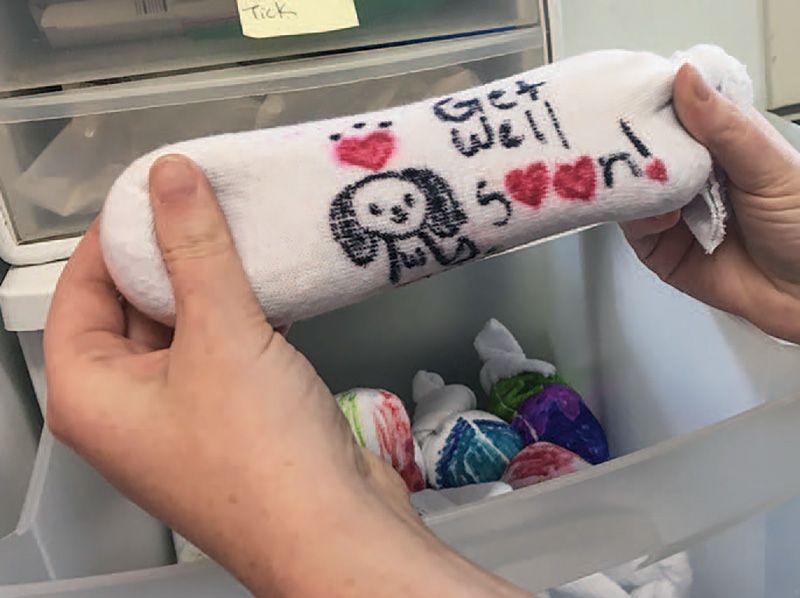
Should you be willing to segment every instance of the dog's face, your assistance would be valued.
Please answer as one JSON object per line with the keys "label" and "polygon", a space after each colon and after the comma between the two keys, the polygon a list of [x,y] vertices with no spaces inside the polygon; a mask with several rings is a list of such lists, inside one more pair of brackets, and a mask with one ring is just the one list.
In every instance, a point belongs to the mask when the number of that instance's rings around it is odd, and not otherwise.
{"label": "dog's face", "polygon": [[412,182],[399,178],[374,179],[356,191],[353,197],[353,205],[358,221],[365,230],[372,232],[397,238],[407,238],[417,233],[424,224],[426,216],[426,198],[423,192]]}

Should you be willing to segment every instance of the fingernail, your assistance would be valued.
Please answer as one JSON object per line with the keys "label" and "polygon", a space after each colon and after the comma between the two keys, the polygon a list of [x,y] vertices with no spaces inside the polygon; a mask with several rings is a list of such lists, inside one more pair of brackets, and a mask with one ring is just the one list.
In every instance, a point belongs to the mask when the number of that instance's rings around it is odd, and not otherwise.
{"label": "fingernail", "polygon": [[705,81],[703,77],[697,69],[692,66],[693,74],[694,78],[693,89],[696,99],[701,102],[704,102],[709,100],[711,96],[711,88]]}
{"label": "fingernail", "polygon": [[179,155],[168,155],[160,158],[151,166],[150,177],[150,189],[154,196],[161,202],[169,202],[184,201],[194,196],[197,188],[198,181],[196,169],[186,157]]}

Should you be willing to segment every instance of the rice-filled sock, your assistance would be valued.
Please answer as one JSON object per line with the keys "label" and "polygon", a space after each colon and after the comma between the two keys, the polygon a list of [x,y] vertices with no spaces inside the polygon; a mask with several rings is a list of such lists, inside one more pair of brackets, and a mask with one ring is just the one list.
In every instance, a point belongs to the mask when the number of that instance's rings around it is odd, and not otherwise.
{"label": "rice-filled sock", "polygon": [[690,225],[709,252],[724,235],[722,196],[713,188],[711,155],[680,126],[671,105],[672,85],[680,64],[690,60],[698,65],[710,84],[741,105],[752,102],[751,83],[743,66],[720,49],[706,46],[692,49],[672,60],[649,53],[613,50],[589,53],[458,93],[384,111],[291,126],[211,137],[167,146],[136,160],[112,186],[101,219],[101,239],[105,260],[118,289],[138,309],[162,323],[174,324],[174,296],[155,238],[148,196],[148,171],[158,156],[180,152],[195,160],[206,173],[220,201],[252,287],[274,326],[281,325],[351,304],[380,291],[403,285],[446,269],[558,233],[601,222],[631,220],[696,205]]}
{"label": "rice-filled sock", "polygon": [[[511,460],[524,446],[521,435],[506,422],[489,413],[473,409],[476,402],[474,393],[466,387],[459,385],[446,386],[440,376],[425,372],[417,374],[413,386],[414,400],[418,408],[415,416],[414,433],[421,446],[426,475],[429,485],[436,489],[458,487],[473,484],[498,481]],[[462,411],[461,406],[469,406],[470,410]]]}
{"label": "rice-filled sock", "polygon": [[489,411],[507,421],[511,421],[518,407],[532,395],[541,391],[546,384],[565,382],[557,373],[555,366],[547,362],[535,359],[528,359],[518,342],[505,326],[496,319],[490,319],[475,338],[474,346],[483,364],[480,374],[481,385],[489,398]]}
{"label": "rice-filled sock", "polygon": [[520,433],[526,445],[539,441],[549,442],[572,451],[591,464],[595,465],[609,460],[609,451],[606,435],[601,425],[575,389],[561,384],[546,385],[542,391],[526,400],[519,408],[511,423],[512,427]]}
{"label": "rice-filled sock", "polygon": [[429,435],[433,433],[443,421],[452,415],[476,409],[477,405],[477,398],[469,387],[457,384],[446,385],[442,377],[436,373],[425,371],[418,371],[412,381],[412,396],[415,403],[412,432],[417,442],[422,446]]}
{"label": "rice-filled sock", "polygon": [[510,485],[514,490],[537,484],[564,476],[591,467],[589,463],[573,452],[551,443],[542,441],[530,445],[526,447],[512,459],[501,480]]}
{"label": "rice-filled sock", "polygon": [[393,467],[401,475],[410,493],[425,489],[423,462],[420,450],[411,432],[411,423],[402,401],[395,395],[385,390],[358,388],[336,395],[337,402],[350,425],[358,445],[371,451]]}

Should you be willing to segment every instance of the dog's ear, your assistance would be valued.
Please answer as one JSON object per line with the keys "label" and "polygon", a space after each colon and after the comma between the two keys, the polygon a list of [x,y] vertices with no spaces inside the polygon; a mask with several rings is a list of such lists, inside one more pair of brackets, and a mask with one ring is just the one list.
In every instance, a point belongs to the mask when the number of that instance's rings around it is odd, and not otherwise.
{"label": "dog's ear", "polygon": [[374,260],[378,251],[380,239],[373,233],[364,229],[358,220],[353,204],[353,196],[356,191],[356,187],[350,186],[341,192],[334,201],[331,207],[329,216],[331,229],[333,236],[353,263],[359,266],[365,266]]}
{"label": "dog's ear", "polygon": [[440,238],[454,237],[467,221],[466,214],[460,204],[456,199],[453,191],[449,184],[444,178],[430,170],[409,168],[402,171],[402,177],[416,185],[424,193],[426,200],[426,222],[431,231]]}

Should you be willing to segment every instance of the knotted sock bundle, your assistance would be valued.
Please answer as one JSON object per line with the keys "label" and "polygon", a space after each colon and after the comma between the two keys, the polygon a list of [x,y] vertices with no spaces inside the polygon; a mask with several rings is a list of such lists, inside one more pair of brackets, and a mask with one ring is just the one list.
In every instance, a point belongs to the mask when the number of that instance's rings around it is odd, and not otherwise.
{"label": "knotted sock bundle", "polygon": [[167,146],[135,161],[113,185],[105,205],[100,229],[106,265],[120,291],[139,310],[163,323],[174,324],[175,305],[172,290],[155,238],[148,196],[148,172],[155,159],[169,153],[184,153],[200,165],[214,187],[252,287],[274,326],[281,325],[351,304],[380,291],[418,280],[443,270],[558,233],[601,222],[632,220],[683,208],[688,225],[709,252],[724,238],[725,209],[708,152],[681,127],[671,105],[673,79],[682,62],[693,62],[711,85],[742,106],[752,102],[752,85],[743,66],[716,47],[700,46],[669,59],[645,52],[601,51],[579,56],[466,91],[384,111],[284,127],[210,137]]}
{"label": "knotted sock bundle", "polygon": [[536,359],[529,359],[515,338],[505,326],[495,319],[490,319],[475,338],[474,346],[483,364],[480,374],[481,385],[489,398],[489,411],[505,420],[510,422],[519,407],[531,396],[541,391],[545,385],[563,381],[552,364]]}
{"label": "knotted sock bundle", "polygon": [[413,380],[413,396],[418,409],[415,415],[414,433],[421,446],[429,486],[436,489],[457,487],[500,480],[510,460],[524,447],[521,435],[506,422],[489,413],[475,409],[476,401],[475,395],[469,388],[459,385],[447,386],[439,375],[427,372],[419,372]]}
{"label": "knotted sock bundle", "polygon": [[525,401],[518,410],[511,423],[512,427],[520,433],[526,445],[540,441],[550,442],[573,452],[593,465],[605,462],[609,459],[609,450],[606,435],[601,425],[575,389],[561,384],[546,385],[542,390]]}
{"label": "knotted sock bundle", "polygon": [[337,394],[336,399],[352,430],[357,443],[380,457],[400,474],[410,492],[416,492],[424,489],[423,464],[420,450],[411,432],[411,423],[402,401],[394,394],[384,390],[360,388]]}
{"label": "knotted sock bundle", "polygon": [[512,459],[501,479],[515,489],[523,488],[589,468],[590,464],[571,451],[551,443],[542,441],[530,445],[526,447]]}

